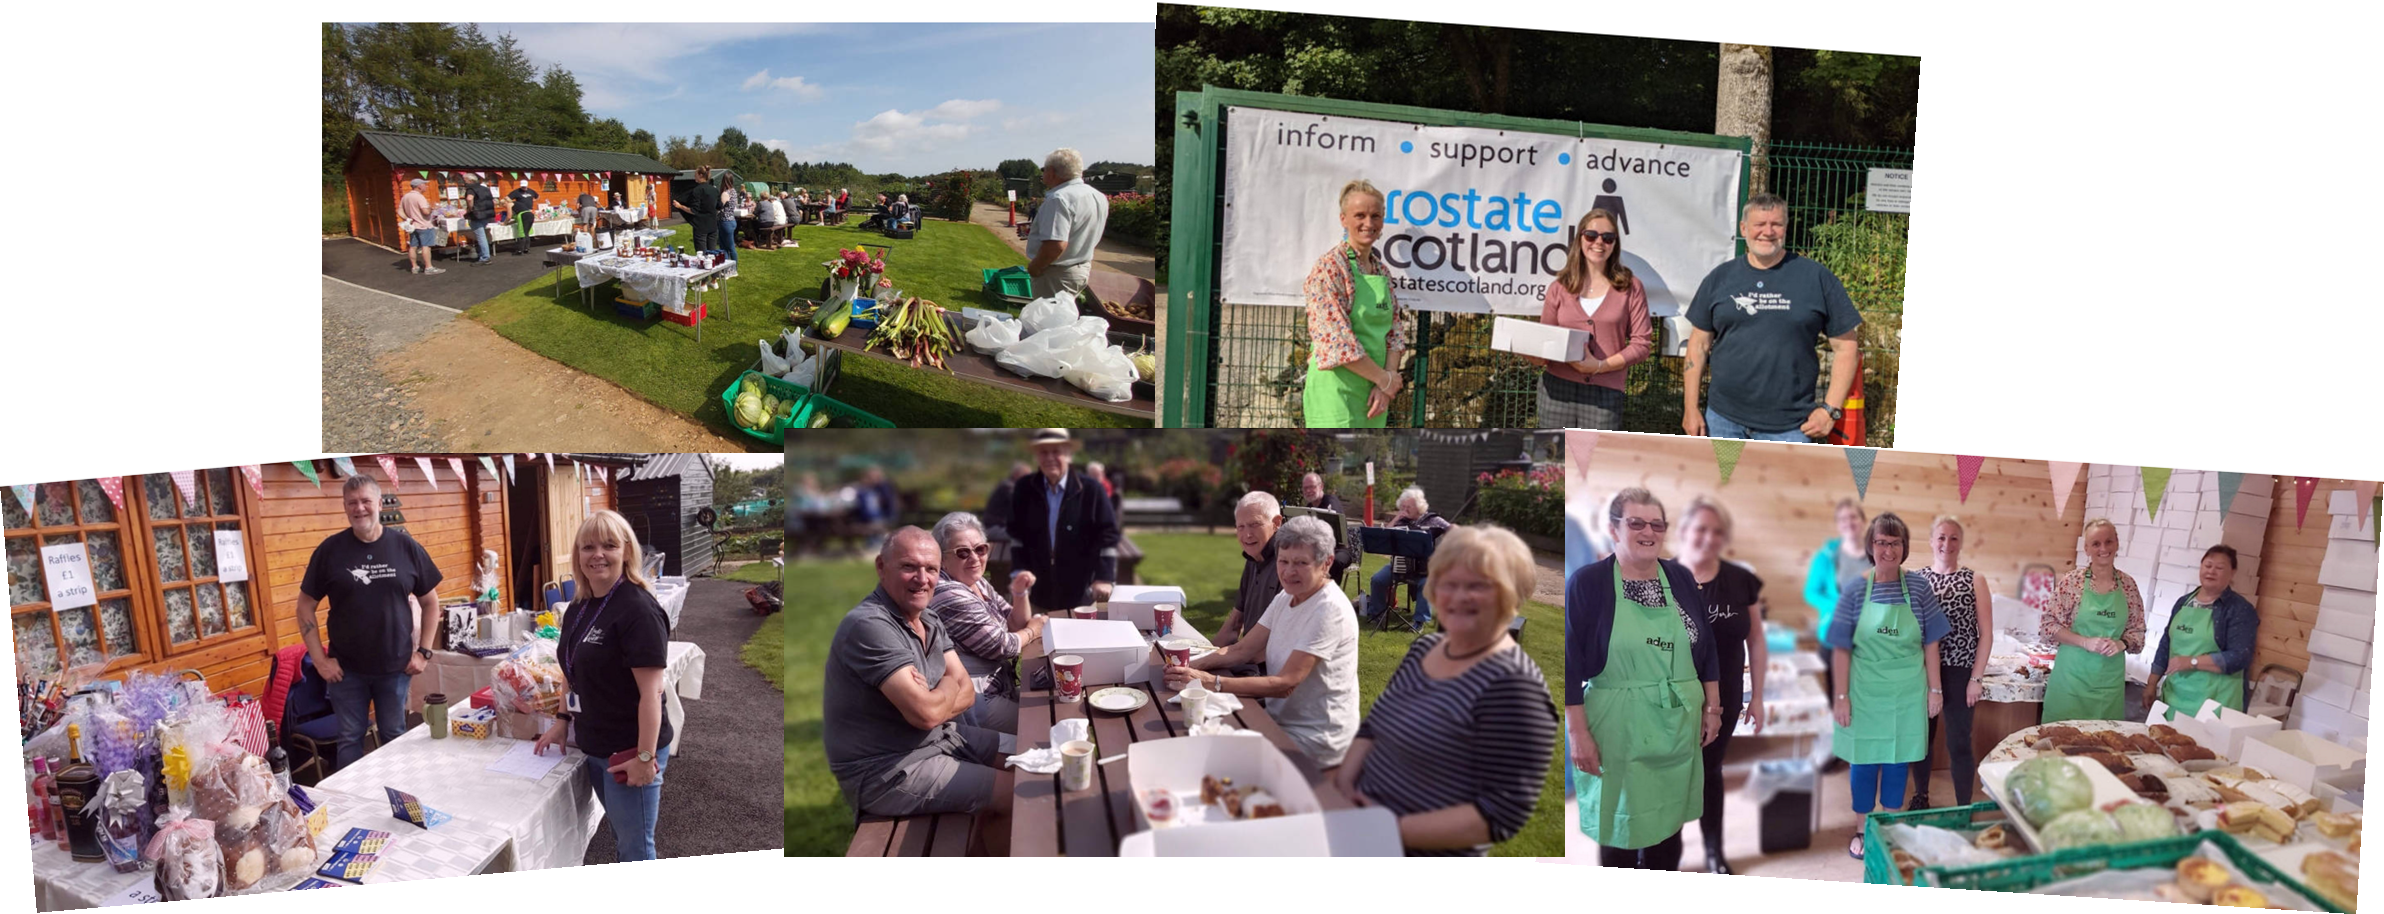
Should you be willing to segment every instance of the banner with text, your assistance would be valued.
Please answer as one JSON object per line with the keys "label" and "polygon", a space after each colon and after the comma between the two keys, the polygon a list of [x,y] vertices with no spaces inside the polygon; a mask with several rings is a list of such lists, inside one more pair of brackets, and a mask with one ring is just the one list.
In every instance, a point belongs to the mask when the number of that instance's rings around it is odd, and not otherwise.
{"label": "banner with text", "polygon": [[1654,316],[1674,316],[1709,271],[1734,256],[1742,154],[1734,150],[1336,117],[1240,107],[1231,109],[1225,173],[1220,295],[1235,304],[1299,305],[1310,267],[1344,237],[1336,198],[1347,181],[1363,177],[1386,195],[1385,226],[1377,248],[1402,303],[1425,310],[1538,315],[1543,295],[1577,242],[1578,221],[1593,208],[1614,213],[1627,267],[1642,281]]}

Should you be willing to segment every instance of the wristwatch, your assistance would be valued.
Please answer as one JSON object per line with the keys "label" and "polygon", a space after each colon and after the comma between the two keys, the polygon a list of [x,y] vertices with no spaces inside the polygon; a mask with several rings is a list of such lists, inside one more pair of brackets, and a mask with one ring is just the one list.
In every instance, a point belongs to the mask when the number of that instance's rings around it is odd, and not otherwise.
{"label": "wristwatch", "polygon": [[648,750],[640,750],[637,755],[637,761],[650,764],[655,761],[656,756],[655,752]]}
{"label": "wristwatch", "polygon": [[1833,407],[1823,404],[1822,408],[1829,414],[1833,421],[1841,421],[1844,417],[1844,412],[1841,408]]}
{"label": "wristwatch", "polygon": [[423,659],[428,660],[433,659],[434,653],[431,649],[418,647],[416,651]]}

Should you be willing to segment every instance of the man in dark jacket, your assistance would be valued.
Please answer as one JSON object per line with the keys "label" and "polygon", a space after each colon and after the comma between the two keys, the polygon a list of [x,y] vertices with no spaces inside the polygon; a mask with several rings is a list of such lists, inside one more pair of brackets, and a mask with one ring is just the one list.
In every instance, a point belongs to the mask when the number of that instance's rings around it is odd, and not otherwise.
{"label": "man in dark jacket", "polygon": [[1347,512],[1338,498],[1326,490],[1322,478],[1319,474],[1311,472],[1302,477],[1302,492],[1303,504],[1308,507],[1340,513],[1347,517]]}
{"label": "man in dark jacket", "polygon": [[1110,502],[1096,481],[1071,469],[1074,442],[1066,429],[1035,429],[1030,438],[1039,472],[1019,480],[1013,491],[1007,530],[1012,539],[1010,554],[1013,572],[1031,572],[1036,580],[1029,596],[1034,607],[1056,612],[1108,598],[1117,577],[1117,548],[1123,535]]}
{"label": "man in dark jacket", "polygon": [[[1397,499],[1397,513],[1388,524],[1390,528],[1430,533],[1435,543],[1452,528],[1450,521],[1430,510],[1423,489],[1410,485]],[[1385,611],[1392,596],[1392,588],[1401,582],[1393,572],[1393,562],[1387,561],[1372,576],[1361,618],[1372,620]],[[1422,573],[1428,558],[1408,558],[1412,580],[1410,593],[1415,605],[1413,629],[1419,631],[1429,624],[1431,617],[1430,604],[1424,596],[1425,578]]]}
{"label": "man in dark jacket", "polygon": [[491,260],[487,226],[495,220],[495,193],[474,173],[465,173],[466,186],[464,190],[468,212],[468,219],[477,249],[476,265],[486,265]]}

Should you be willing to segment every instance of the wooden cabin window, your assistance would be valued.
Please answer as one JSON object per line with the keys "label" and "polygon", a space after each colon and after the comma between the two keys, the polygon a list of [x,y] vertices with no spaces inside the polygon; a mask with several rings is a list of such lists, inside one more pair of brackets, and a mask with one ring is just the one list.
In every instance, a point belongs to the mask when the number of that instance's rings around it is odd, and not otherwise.
{"label": "wooden cabin window", "polygon": [[[134,611],[136,571],[129,567],[124,541],[137,535],[139,500],[129,477],[124,493],[127,517],[121,515],[95,480],[37,484],[37,511],[28,511],[13,498],[0,499],[0,527],[4,527],[12,628],[20,674],[51,675],[64,668],[146,659]],[[52,611],[39,553],[42,547],[78,543],[84,546],[98,601],[95,606]]]}
{"label": "wooden cabin window", "polygon": [[543,193],[548,194],[552,194],[558,192],[558,183],[553,180],[544,181]]}
{"label": "wooden cabin window", "polygon": [[218,581],[214,532],[244,530],[237,500],[241,497],[229,468],[196,471],[194,494],[186,502],[167,473],[141,476],[149,522],[145,539],[156,561],[154,568],[169,642],[174,653],[220,640],[254,634],[258,629],[257,613],[252,607],[250,583]]}

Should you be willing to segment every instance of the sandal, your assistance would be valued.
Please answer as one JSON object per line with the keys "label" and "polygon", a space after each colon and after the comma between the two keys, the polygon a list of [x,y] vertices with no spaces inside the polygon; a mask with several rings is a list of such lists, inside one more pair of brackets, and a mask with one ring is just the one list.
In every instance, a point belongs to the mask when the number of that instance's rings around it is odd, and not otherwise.
{"label": "sandal", "polygon": [[1848,849],[1848,853],[1851,858],[1858,860],[1862,860],[1864,856],[1863,851],[1863,839],[1861,835],[1857,834],[1851,840]]}

